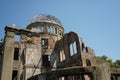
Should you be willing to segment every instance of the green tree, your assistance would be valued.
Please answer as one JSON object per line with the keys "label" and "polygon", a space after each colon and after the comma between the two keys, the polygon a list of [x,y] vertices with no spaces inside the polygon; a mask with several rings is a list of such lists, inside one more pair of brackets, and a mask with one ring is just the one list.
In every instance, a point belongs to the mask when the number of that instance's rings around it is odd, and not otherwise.
{"label": "green tree", "polygon": [[108,57],[104,55],[102,56],[96,56],[96,58],[102,60],[107,61]]}
{"label": "green tree", "polygon": [[120,68],[120,60],[117,60],[114,62],[105,55],[101,56],[96,56],[96,58],[107,62],[109,63],[111,68]]}
{"label": "green tree", "polygon": [[115,60],[117,61],[113,62],[113,67],[116,68],[120,68],[120,60]]}

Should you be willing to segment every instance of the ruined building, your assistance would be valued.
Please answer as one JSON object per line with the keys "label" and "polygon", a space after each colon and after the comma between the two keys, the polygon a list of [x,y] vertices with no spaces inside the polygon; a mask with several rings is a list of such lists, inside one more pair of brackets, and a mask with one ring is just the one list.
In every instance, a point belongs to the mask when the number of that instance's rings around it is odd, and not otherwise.
{"label": "ruined building", "polygon": [[29,25],[24,29],[18,28],[14,25],[5,27],[5,35],[4,40],[0,42],[0,79],[3,80],[119,80],[120,72],[118,69],[111,69],[108,63],[98,60],[95,57],[94,51],[89,47],[86,47],[82,39],[75,32],[71,32],[64,34],[64,29],[60,21],[55,17],[50,15],[45,15],[41,14],[32,18],[32,19]]}

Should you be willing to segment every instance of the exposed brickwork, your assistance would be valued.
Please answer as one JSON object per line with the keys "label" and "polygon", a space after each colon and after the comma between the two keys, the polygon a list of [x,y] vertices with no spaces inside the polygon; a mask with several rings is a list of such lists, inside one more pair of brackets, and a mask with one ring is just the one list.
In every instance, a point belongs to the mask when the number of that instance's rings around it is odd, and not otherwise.
{"label": "exposed brickwork", "polygon": [[[28,25],[26,29],[17,28],[15,25],[11,26],[6,26],[5,29],[5,36],[4,41],[0,43],[0,80],[51,80],[119,80],[120,73],[119,69],[110,69],[110,67],[108,63],[96,59],[94,51],[90,47],[86,47],[82,39],[82,38],[79,37],[77,33],[73,32],[71,32],[64,34],[64,29],[57,18],[52,17],[48,16],[47,16],[41,17],[42,16],[37,17],[37,21],[38,22],[32,21],[32,23]],[[17,42],[15,36],[19,36],[19,40]],[[50,20],[55,20],[57,21],[48,21]],[[45,18],[50,18],[49,20]],[[44,17],[45,21],[44,23]],[[58,21],[57,22],[57,23],[54,22]]]}

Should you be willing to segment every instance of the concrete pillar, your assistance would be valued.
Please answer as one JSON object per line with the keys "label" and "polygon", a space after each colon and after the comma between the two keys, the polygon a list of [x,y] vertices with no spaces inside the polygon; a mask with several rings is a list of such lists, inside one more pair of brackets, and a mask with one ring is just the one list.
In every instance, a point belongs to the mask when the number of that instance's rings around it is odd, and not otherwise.
{"label": "concrete pillar", "polygon": [[15,36],[14,32],[6,31],[5,42],[5,44],[3,56],[3,62],[2,69],[1,80],[12,80],[12,76],[13,64],[14,48],[14,34]]}
{"label": "concrete pillar", "polygon": [[57,36],[59,32],[59,29],[57,25],[56,27],[56,32]]}
{"label": "concrete pillar", "polygon": [[48,33],[48,28],[47,24],[44,24],[44,32],[47,33]]}

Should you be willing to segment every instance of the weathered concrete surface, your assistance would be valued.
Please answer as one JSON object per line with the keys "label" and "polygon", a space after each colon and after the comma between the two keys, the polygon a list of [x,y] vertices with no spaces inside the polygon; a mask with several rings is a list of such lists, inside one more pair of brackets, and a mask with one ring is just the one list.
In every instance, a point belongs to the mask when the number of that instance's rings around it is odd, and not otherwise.
{"label": "weathered concrete surface", "polygon": [[[3,62],[2,67],[1,80],[11,80],[12,78],[12,73],[13,59],[14,45],[14,34],[15,36],[14,32],[6,31],[5,44],[4,51]],[[6,76],[7,74],[7,78]]]}
{"label": "weathered concrete surface", "polygon": [[[79,46],[83,44],[82,40],[80,39],[79,38],[76,33],[72,32],[65,34],[63,37],[63,38],[56,42],[55,47],[52,54],[51,55],[51,67],[55,68],[54,67],[55,63],[56,65],[56,69],[52,69],[52,68],[50,69],[54,71],[50,71],[43,74],[41,74],[37,76],[33,77],[34,78],[37,80],[39,79],[39,78],[41,79],[54,80],[60,79],[65,80],[63,79],[68,80],[74,80],[78,79],[87,80],[110,80],[111,74],[110,67],[108,63],[100,61],[97,61],[94,54],[93,50],[91,48],[87,47],[86,48],[82,46]],[[74,43],[72,42],[76,42],[76,46],[77,46],[76,50],[77,50],[75,54],[71,55],[70,49],[70,44]],[[86,49],[84,52],[82,48],[85,48]],[[61,56],[62,58],[64,60],[61,60]],[[37,78],[38,76],[38,79]]]}
{"label": "weathered concrete surface", "polygon": [[[49,60],[46,57],[44,61],[43,58],[43,56],[47,55],[48,57],[52,54],[54,47],[56,41],[62,38],[62,37],[64,33],[64,28],[60,25],[54,23],[44,22],[35,22],[30,24],[27,27],[27,29],[18,28],[14,25],[10,26],[6,26],[5,28],[6,34],[5,32],[4,46],[3,44],[4,48],[5,49],[1,49],[0,47],[0,54],[1,55],[1,51],[3,51],[3,55],[1,57],[0,55],[0,73],[1,80],[12,80],[12,78],[19,80],[28,80],[26,79],[35,75],[40,74],[49,70],[50,68],[51,67],[42,65],[46,63],[44,62]],[[16,36],[18,36],[19,37],[18,41],[16,41]],[[18,50],[16,54],[15,51],[15,48],[18,48]],[[14,57],[16,57],[17,60],[14,60]],[[6,76],[7,74],[7,78]],[[19,43],[16,43],[17,42]],[[56,65],[55,66],[56,68]]]}
{"label": "weathered concrete surface", "polygon": [[[89,75],[96,70],[96,67],[95,66],[91,67],[85,67],[77,66],[73,66],[75,67],[71,67],[60,69],[58,69],[54,71],[55,70],[51,71],[41,74],[27,80],[39,80],[39,78],[43,79],[47,80],[45,79],[50,80],[56,80],[60,77],[74,75],[72,76],[80,74],[78,75],[80,75],[84,74]],[[44,77],[39,77],[42,75]],[[83,74],[83,72],[84,72],[84,73]],[[94,78],[94,80],[95,80],[95,79]]]}
{"label": "weathered concrete surface", "polygon": [[[16,26],[6,26],[5,29],[6,33],[5,34],[4,44],[0,45],[0,79],[3,80],[27,80],[28,78],[31,80],[81,80],[119,80],[120,75],[120,71],[117,69],[110,69],[110,68],[109,64],[103,61],[100,61],[95,58],[94,50],[89,47],[86,46],[83,41],[82,38],[79,37],[77,33],[73,32],[71,32],[64,34],[64,29],[61,25],[51,22],[53,23],[47,22],[43,22],[39,21],[41,22],[32,22],[32,23],[28,25],[26,29],[17,28]],[[15,37],[18,36],[19,40],[17,41]],[[52,19],[48,19],[46,20],[50,20]],[[43,16],[42,19],[44,19]]]}

